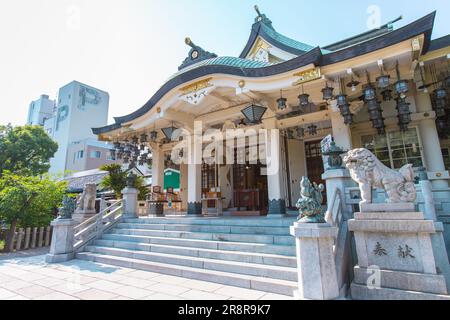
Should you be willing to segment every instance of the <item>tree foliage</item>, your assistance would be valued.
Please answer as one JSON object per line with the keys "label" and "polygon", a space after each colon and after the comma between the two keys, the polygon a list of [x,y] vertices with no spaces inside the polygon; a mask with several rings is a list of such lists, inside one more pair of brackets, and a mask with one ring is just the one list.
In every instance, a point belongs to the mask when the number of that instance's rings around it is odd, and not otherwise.
{"label": "tree foliage", "polygon": [[53,157],[57,150],[58,146],[45,131],[41,126],[22,126],[14,127],[9,125],[5,126],[0,126],[0,178],[4,171],[9,171],[15,174],[31,176],[41,175],[49,171],[50,165],[49,160]]}
{"label": "tree foliage", "polygon": [[5,170],[0,181],[0,220],[10,224],[15,221],[19,226],[24,227],[47,226],[54,217],[53,214],[60,205],[67,188],[67,182],[56,182],[46,177],[39,177],[19,176]]}
{"label": "tree foliage", "polygon": [[[101,183],[101,187],[106,188],[111,190],[115,192],[117,199],[122,197],[121,191],[127,186],[127,179],[128,171],[123,170],[121,165],[117,164],[111,164],[100,167],[100,170],[106,171],[110,174],[104,178]],[[134,187],[139,190],[138,200],[142,201],[145,200],[147,195],[149,191],[145,185],[143,177],[138,177]]]}

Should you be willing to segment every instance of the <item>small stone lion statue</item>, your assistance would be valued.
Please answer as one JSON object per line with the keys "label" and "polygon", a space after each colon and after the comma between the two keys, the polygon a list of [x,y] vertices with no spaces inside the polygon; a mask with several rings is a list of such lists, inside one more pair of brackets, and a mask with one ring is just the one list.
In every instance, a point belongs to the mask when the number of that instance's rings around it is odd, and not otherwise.
{"label": "small stone lion statue", "polygon": [[77,199],[77,205],[76,212],[95,212],[95,202],[96,198],[97,188],[96,184],[86,184],[84,187],[83,192]]}
{"label": "small stone lion statue", "polygon": [[373,153],[365,148],[350,150],[344,158],[344,163],[350,171],[352,179],[359,184],[362,200],[360,204],[368,204],[372,203],[372,188],[381,188],[385,190],[387,195],[386,203],[410,203],[416,201],[416,191],[414,183],[414,173],[411,164],[406,165],[398,171],[388,168],[380,161],[376,157]]}
{"label": "small stone lion statue", "polygon": [[303,177],[300,184],[301,190],[300,194],[301,198],[297,202],[296,206],[299,210],[300,215],[299,220],[300,223],[325,223],[322,205],[323,201],[323,195],[324,187],[322,184],[318,185],[314,182],[315,183],[311,183],[307,177]]}

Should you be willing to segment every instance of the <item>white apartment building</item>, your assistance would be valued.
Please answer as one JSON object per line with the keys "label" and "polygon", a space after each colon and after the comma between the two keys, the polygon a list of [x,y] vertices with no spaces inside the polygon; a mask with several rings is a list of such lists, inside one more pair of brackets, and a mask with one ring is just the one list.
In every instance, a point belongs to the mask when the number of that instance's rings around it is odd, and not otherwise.
{"label": "white apartment building", "polygon": [[42,94],[39,99],[31,102],[29,106],[27,121],[27,125],[39,125],[43,126],[46,120],[53,117],[54,111],[56,104],[54,100],[49,99],[48,95]]}

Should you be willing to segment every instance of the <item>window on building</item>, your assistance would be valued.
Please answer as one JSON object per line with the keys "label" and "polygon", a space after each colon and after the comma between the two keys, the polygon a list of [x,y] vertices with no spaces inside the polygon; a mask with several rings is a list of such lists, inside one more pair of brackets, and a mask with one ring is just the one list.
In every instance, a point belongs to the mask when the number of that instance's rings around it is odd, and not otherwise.
{"label": "window on building", "polygon": [[419,167],[423,166],[422,149],[419,140],[418,133],[416,128],[411,128],[405,132],[397,131],[388,132],[386,135],[365,135],[361,137],[362,147],[367,149],[374,153],[381,162],[387,166],[394,169],[399,169],[407,164],[411,164],[415,167]]}
{"label": "window on building", "polygon": [[84,156],[84,152],[85,151],[81,150],[77,152],[76,155],[76,159],[82,159]]}
{"label": "window on building", "polygon": [[113,156],[111,152],[108,152],[106,158],[106,160],[112,161],[116,160],[114,156]]}
{"label": "window on building", "polygon": [[442,150],[442,154],[446,170],[450,170],[450,152],[449,148],[443,148]]}
{"label": "window on building", "polygon": [[101,152],[99,151],[91,151],[90,154],[90,158],[94,158],[98,159],[101,158]]}

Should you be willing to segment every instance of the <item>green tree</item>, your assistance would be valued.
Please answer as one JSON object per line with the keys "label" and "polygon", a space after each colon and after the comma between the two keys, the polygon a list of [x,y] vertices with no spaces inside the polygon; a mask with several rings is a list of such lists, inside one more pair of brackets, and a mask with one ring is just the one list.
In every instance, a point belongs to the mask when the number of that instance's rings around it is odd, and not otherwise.
{"label": "green tree", "polygon": [[22,126],[14,127],[8,125],[6,126],[0,126],[0,178],[5,170],[16,174],[32,176],[41,175],[49,171],[50,165],[49,160],[53,157],[57,150],[58,146],[45,131],[41,126]]}
{"label": "green tree", "polygon": [[6,241],[5,250],[9,249],[13,237],[14,231],[17,227],[26,227],[47,226],[54,217],[53,214],[60,205],[64,194],[67,188],[66,182],[56,182],[47,177],[37,177],[21,176],[13,174],[5,170],[0,180],[0,220],[4,222],[10,226]]}
{"label": "green tree", "polygon": [[[100,182],[101,187],[109,189],[113,191],[118,199],[122,197],[122,191],[127,185],[127,179],[128,171],[123,170],[121,165],[117,164],[109,164],[109,165],[100,166],[100,170],[107,171],[109,174]],[[146,197],[149,192],[148,188],[145,185],[143,177],[138,177],[134,187],[139,190],[138,200],[142,201],[146,199]]]}

